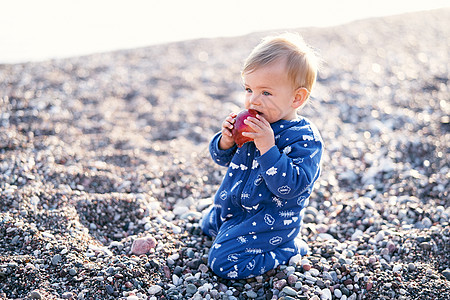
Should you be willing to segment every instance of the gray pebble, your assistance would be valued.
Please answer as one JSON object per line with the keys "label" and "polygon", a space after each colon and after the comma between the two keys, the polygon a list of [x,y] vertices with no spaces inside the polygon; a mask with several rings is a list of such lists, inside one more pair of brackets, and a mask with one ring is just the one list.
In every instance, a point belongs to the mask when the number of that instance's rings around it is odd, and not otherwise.
{"label": "gray pebble", "polygon": [[257,293],[252,290],[248,291],[246,291],[245,294],[246,294],[248,298],[252,299],[256,299],[258,297]]}
{"label": "gray pebble", "polygon": [[29,296],[30,296],[31,299],[42,299],[42,297],[39,291],[37,290],[33,291],[32,291]]}
{"label": "gray pebble", "polygon": [[106,290],[108,294],[113,295],[114,293],[114,287],[110,285],[106,285]]}
{"label": "gray pebble", "polygon": [[298,294],[297,291],[292,288],[288,286],[286,286],[282,289],[282,293],[283,292],[287,295],[292,296],[296,296]]}
{"label": "gray pebble", "polygon": [[77,270],[75,268],[71,268],[69,269],[69,273],[71,276],[75,276],[77,274]]}
{"label": "gray pebble", "polygon": [[188,284],[186,287],[186,293],[192,295],[196,293],[197,291],[197,287],[193,284]]}
{"label": "gray pebble", "polygon": [[56,265],[62,260],[62,256],[59,254],[57,254],[53,256],[51,260],[52,265]]}
{"label": "gray pebble", "polygon": [[71,299],[73,297],[73,293],[71,292],[66,292],[62,294],[62,298],[65,299]]}
{"label": "gray pebble", "polygon": [[450,269],[447,269],[443,271],[442,274],[442,276],[443,274],[445,278],[450,281]]}

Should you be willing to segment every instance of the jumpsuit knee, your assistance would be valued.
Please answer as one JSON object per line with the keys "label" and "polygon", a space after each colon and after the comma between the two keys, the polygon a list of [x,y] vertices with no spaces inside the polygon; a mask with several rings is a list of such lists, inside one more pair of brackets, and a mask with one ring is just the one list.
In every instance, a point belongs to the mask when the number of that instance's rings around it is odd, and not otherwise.
{"label": "jumpsuit knee", "polygon": [[[217,275],[223,278],[234,279],[242,279],[257,276],[277,267],[280,264],[287,264],[290,258],[297,254],[306,255],[307,249],[306,243],[300,243],[295,239],[287,239],[282,234],[278,235],[271,232],[260,232],[252,234],[244,234],[249,228],[247,222],[240,223],[239,220],[230,220],[217,226],[214,209],[212,209],[203,219],[201,224],[203,232],[209,236],[213,236],[217,235],[209,252],[208,263],[213,272]],[[284,240],[287,242],[280,242]]]}

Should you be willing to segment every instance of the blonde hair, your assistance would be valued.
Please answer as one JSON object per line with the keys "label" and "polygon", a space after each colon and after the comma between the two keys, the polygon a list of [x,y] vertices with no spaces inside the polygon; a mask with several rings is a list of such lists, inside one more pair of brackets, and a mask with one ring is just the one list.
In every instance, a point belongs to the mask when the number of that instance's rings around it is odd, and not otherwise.
{"label": "blonde hair", "polygon": [[256,69],[267,65],[281,59],[286,59],[286,64],[288,77],[291,81],[295,89],[300,88],[306,88],[310,94],[316,80],[318,67],[318,59],[313,49],[305,43],[303,39],[300,35],[293,33],[286,33],[276,36],[270,36],[263,39],[260,44],[256,46],[247,58],[244,64],[241,74],[250,73]]}

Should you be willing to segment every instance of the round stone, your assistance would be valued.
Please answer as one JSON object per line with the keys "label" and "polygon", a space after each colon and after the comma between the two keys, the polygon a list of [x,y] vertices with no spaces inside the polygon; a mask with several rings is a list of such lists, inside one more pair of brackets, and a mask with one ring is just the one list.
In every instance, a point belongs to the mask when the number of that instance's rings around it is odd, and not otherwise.
{"label": "round stone", "polygon": [[341,298],[343,294],[342,293],[340,289],[335,289],[334,292],[335,297],[340,298]]}
{"label": "round stone", "polygon": [[35,290],[36,291],[32,291],[29,296],[30,296],[31,299],[42,299],[42,297],[39,291]]}
{"label": "round stone", "polygon": [[194,294],[197,292],[197,287],[193,284],[188,284],[186,288],[186,293],[189,294],[193,295]]}
{"label": "round stone", "polygon": [[295,296],[297,295],[297,291],[292,288],[288,286],[285,286],[282,290],[282,292],[286,294],[287,295],[291,296]]}
{"label": "round stone", "polygon": [[247,291],[245,292],[248,298],[253,299],[257,298],[258,296],[256,292],[252,290]]}

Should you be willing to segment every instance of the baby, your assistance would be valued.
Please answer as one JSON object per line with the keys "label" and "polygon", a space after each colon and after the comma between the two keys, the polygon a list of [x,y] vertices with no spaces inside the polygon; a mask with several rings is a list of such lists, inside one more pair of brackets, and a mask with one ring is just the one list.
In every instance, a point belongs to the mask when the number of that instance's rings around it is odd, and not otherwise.
{"label": "baby", "polygon": [[224,120],[221,131],[215,135],[210,143],[210,152],[214,161],[220,165],[227,166],[228,170],[218,191],[215,196],[214,205],[201,222],[203,233],[215,238],[209,253],[209,266],[217,276],[229,279],[239,279],[257,276],[288,262],[291,257],[297,254],[306,255],[308,247],[305,242],[297,238],[302,224],[303,210],[307,206],[315,182],[319,176],[323,144],[316,127],[307,119],[298,115],[296,111],[306,103],[316,79],[317,69],[317,59],[312,50],[298,34],[288,33],[282,35],[266,38],[251,52],[244,65],[242,76],[245,89],[245,108],[258,111],[256,117],[249,117],[243,122],[251,128],[251,132],[244,132],[243,135],[252,139],[239,148],[235,143],[231,131],[237,114],[232,113]]}

